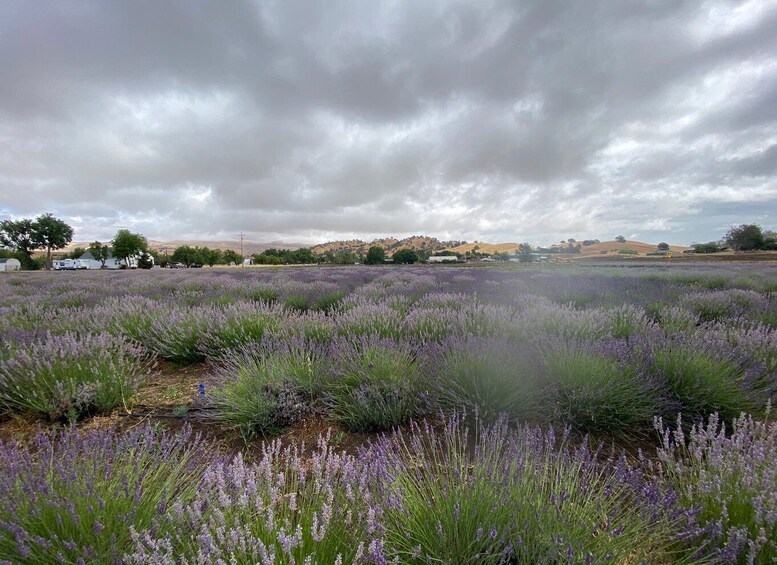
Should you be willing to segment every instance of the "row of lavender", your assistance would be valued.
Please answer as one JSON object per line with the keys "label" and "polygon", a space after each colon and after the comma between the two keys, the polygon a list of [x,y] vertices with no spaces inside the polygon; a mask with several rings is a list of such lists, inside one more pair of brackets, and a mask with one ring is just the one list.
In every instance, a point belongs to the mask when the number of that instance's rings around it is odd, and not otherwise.
{"label": "row of lavender", "polygon": [[468,431],[456,415],[435,428],[423,423],[404,433],[380,437],[352,456],[334,450],[329,436],[322,437],[311,455],[303,456],[304,446],[282,447],[278,441],[267,446],[257,463],[248,463],[240,456],[223,459],[187,431],[171,436],[148,426],[123,434],[108,430],[79,433],[74,429],[53,435],[39,435],[31,447],[0,443],[0,563],[127,563],[131,564],[314,563],[768,563],[777,558],[774,469],[777,458],[777,423],[767,425],[742,416],[724,433],[716,416],[684,436],[681,425],[673,431],[656,423],[664,439],[656,458],[630,462],[623,456],[535,427],[508,428],[503,420]]}
{"label": "row of lavender", "polygon": [[[238,428],[247,436],[276,431],[313,411],[324,412],[349,430],[385,430],[425,414],[468,409],[490,419],[504,413],[514,420],[564,424],[585,432],[606,432],[628,437],[651,433],[653,417],[683,413],[691,422],[716,411],[727,421],[743,411],[760,415],[777,392],[777,335],[769,322],[777,310],[777,299],[770,293],[738,288],[707,290],[697,279],[692,285],[655,273],[618,277],[553,270],[500,271],[448,269],[309,269],[265,273],[251,277],[215,272],[187,276],[154,273],[123,280],[101,273],[77,279],[9,278],[5,286],[0,353],[0,410],[8,413],[25,412],[70,419],[128,403],[156,356],[181,364],[208,360],[214,367],[207,393],[211,415]],[[572,291],[589,296],[588,306],[563,302]]]}

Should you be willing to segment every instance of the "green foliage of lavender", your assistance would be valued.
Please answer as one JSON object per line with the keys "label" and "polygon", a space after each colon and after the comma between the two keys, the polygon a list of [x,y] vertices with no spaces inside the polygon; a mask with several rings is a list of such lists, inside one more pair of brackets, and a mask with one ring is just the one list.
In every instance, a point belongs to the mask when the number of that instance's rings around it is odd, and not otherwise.
{"label": "green foliage of lavender", "polygon": [[198,338],[197,350],[204,356],[210,359],[217,359],[226,352],[255,343],[260,343],[265,336],[282,333],[284,324],[284,309],[264,303],[252,304],[241,303],[236,305],[230,305],[222,309],[213,309],[208,311],[203,322],[203,328]]}
{"label": "green foliage of lavender", "polygon": [[0,561],[23,564],[60,563],[121,563],[122,555],[131,548],[131,528],[139,530],[154,527],[160,536],[165,531],[154,526],[170,505],[186,503],[195,494],[208,459],[200,441],[187,430],[175,435],[165,434],[148,425],[126,432],[116,430],[83,432],[72,429],[50,434],[39,434],[29,447],[0,442]]}
{"label": "green foliage of lavender", "polygon": [[693,523],[690,514],[674,509],[674,499],[637,470],[628,467],[623,459],[608,469],[604,460],[584,442],[573,448],[566,434],[558,439],[553,431],[527,427],[511,432],[503,419],[492,426],[477,425],[473,433],[454,415],[439,432],[428,425],[413,427],[410,434],[395,433],[375,446],[380,461],[385,462],[388,484],[381,497],[384,504],[385,544],[388,555],[404,563],[533,563],[668,562],[680,557],[684,550],[672,541],[681,533],[688,533]]}
{"label": "green foliage of lavender", "polygon": [[437,368],[433,391],[436,407],[448,414],[464,411],[479,415],[484,421],[494,421],[501,415],[506,415],[512,419],[522,421],[540,419],[545,384],[541,378],[535,352],[529,347],[502,341],[472,338],[452,340],[446,343]]}
{"label": "green foliage of lavender", "polygon": [[214,418],[238,430],[245,439],[279,433],[285,427],[294,423],[310,412],[311,393],[316,372],[315,360],[302,354],[296,356],[292,354],[264,356],[265,351],[251,349],[228,356],[215,370],[215,376],[220,383],[210,393],[209,407]]}
{"label": "green foliage of lavender", "polygon": [[108,334],[101,334],[79,338],[70,334],[32,341],[30,344],[17,346],[8,359],[0,361],[0,409],[12,413],[28,413],[45,416],[53,420],[65,417],[75,419],[86,413],[108,411],[115,407],[128,404],[140,381],[148,371],[150,364],[147,354],[140,348]]}
{"label": "green foliage of lavender", "polygon": [[[214,364],[214,394],[232,391],[220,409],[237,408],[234,415],[254,413],[257,423],[289,403],[311,406],[351,430],[385,430],[431,410],[449,412],[463,407],[491,419],[504,412],[515,420],[564,422],[580,430],[625,437],[649,431],[653,414],[671,418],[679,411],[691,422],[718,410],[725,419],[745,410],[758,415],[768,399],[777,400],[777,301],[773,291],[777,270],[772,266],[675,266],[668,263],[643,267],[560,267],[546,265],[491,269],[417,267],[374,269],[353,267],[330,269],[152,271],[147,273],[31,273],[23,278],[0,277],[0,333],[29,332],[69,337],[78,342],[107,333],[157,357],[183,364],[206,361]],[[261,357],[275,365],[306,366],[285,357],[322,357],[326,362],[314,372],[284,368],[284,378],[234,379],[234,371],[218,370],[264,342]],[[65,397],[64,408],[47,407],[45,413],[76,416],[98,410],[90,386],[29,395],[34,400],[47,395]],[[29,343],[5,339],[0,356],[7,367]],[[353,348],[359,340],[389,343],[375,361]],[[295,420],[272,416],[268,425],[253,424],[241,429],[276,430]],[[283,344],[300,336],[305,339],[304,352],[291,353]],[[50,363],[50,353],[41,348],[39,364]],[[470,345],[453,351],[446,345],[455,341]],[[501,345],[492,349],[472,345],[479,342]]]}
{"label": "green foliage of lavender", "polygon": [[704,343],[676,341],[664,342],[656,341],[650,344],[651,356],[646,370],[662,381],[675,402],[668,405],[671,413],[681,412],[686,415],[693,421],[717,411],[725,420],[730,420],[744,411],[762,412],[755,397],[748,388],[746,380],[746,368],[741,365],[742,358],[734,352],[728,356]]}
{"label": "green foliage of lavender", "polygon": [[200,340],[207,327],[208,321],[213,313],[207,308],[191,308],[172,310],[166,315],[152,320],[150,324],[140,332],[138,339],[147,349],[160,357],[179,364],[188,364],[204,360],[204,355],[200,348]]}
{"label": "green foliage of lavender", "polygon": [[[548,383],[546,395],[543,400],[548,414],[555,421],[586,433],[602,432],[626,437],[644,434],[650,427],[654,416],[661,408],[659,390],[652,380],[643,378],[638,364],[631,364],[620,359],[624,353],[612,353],[578,342],[556,341],[541,348],[544,367]],[[614,342],[616,349],[621,344]]]}
{"label": "green foliage of lavender", "polygon": [[373,336],[359,339],[341,340],[333,345],[333,373],[326,386],[329,408],[334,419],[345,428],[351,431],[385,431],[408,422],[412,418],[423,413],[428,407],[424,370],[418,361],[418,352],[408,342],[398,342]]}
{"label": "green foliage of lavender", "polygon": [[686,435],[680,416],[673,429],[657,419],[656,426],[662,438],[662,444],[658,451],[658,471],[680,494],[682,504],[689,508],[700,508],[698,516],[706,542],[705,552],[713,557],[716,563],[771,563],[777,560],[777,423],[768,421],[769,411],[766,421],[755,421],[752,416],[742,414],[728,425],[718,414],[711,415],[707,421],[698,423]]}

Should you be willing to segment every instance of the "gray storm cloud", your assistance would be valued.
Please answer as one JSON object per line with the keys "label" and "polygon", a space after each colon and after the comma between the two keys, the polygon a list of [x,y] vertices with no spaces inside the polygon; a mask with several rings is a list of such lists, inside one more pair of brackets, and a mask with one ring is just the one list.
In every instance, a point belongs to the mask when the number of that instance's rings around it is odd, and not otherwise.
{"label": "gray storm cloud", "polygon": [[152,239],[231,239],[241,230],[251,239],[317,242],[337,238],[426,234],[444,238],[549,242],[568,237],[610,238],[620,233],[681,244],[720,237],[730,224],[757,222],[777,229],[777,0],[566,2],[547,1],[333,2],[161,1],[32,2],[8,0],[0,10],[0,217],[22,217],[50,211],[74,224],[77,240],[109,239],[118,226],[139,230]]}

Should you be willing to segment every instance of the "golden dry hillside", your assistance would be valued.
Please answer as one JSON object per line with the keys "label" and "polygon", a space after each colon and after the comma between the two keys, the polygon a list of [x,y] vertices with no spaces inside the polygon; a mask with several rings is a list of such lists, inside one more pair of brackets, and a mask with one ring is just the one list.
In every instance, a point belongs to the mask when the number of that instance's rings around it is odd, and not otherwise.
{"label": "golden dry hillside", "polygon": [[443,242],[435,238],[426,236],[412,236],[407,238],[399,240],[394,238],[388,238],[376,239],[370,242],[366,242],[361,240],[350,240],[329,242],[312,247],[312,251],[316,254],[324,254],[330,252],[335,253],[345,251],[357,253],[367,253],[370,247],[375,246],[382,247],[388,255],[404,248],[408,248],[420,251],[426,251],[432,253],[445,250],[460,242]]}
{"label": "golden dry hillside", "polygon": [[457,253],[461,253],[474,252],[490,254],[501,253],[509,253],[511,254],[517,252],[518,244],[516,243],[500,243],[494,244],[482,242],[477,243],[468,243],[449,248],[448,250]]}
{"label": "golden dry hillside", "polygon": [[[585,257],[594,255],[615,254],[622,250],[632,250],[636,251],[641,255],[657,250],[657,244],[652,244],[635,241],[627,241],[624,243],[612,240],[581,247],[581,256]],[[670,246],[671,253],[681,253],[689,247],[680,246]]]}
{"label": "golden dry hillside", "polygon": [[[571,245],[581,244],[579,257],[587,257],[599,255],[616,254],[622,250],[632,250],[641,255],[657,250],[657,245],[653,244],[635,241],[627,241],[623,243],[614,240],[583,246],[581,241]],[[476,252],[489,254],[500,253],[517,253],[519,243],[492,243],[480,242],[478,243],[468,243],[449,248],[449,250],[458,253]],[[674,253],[681,253],[689,247],[679,246],[670,246],[670,250]],[[558,250],[568,248],[571,244],[556,244],[550,247]]]}

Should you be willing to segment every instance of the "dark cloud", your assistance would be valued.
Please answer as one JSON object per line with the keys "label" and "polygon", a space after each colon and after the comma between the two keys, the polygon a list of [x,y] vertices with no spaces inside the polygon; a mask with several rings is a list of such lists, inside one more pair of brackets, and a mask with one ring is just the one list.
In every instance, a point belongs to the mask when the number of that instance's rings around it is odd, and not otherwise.
{"label": "dark cloud", "polygon": [[317,241],[343,237],[397,236],[424,233],[441,237],[510,241],[555,241],[563,237],[611,237],[621,232],[679,243],[717,238],[731,224],[755,221],[774,229],[777,185],[777,1],[673,0],[568,3],[552,0],[364,3],[311,1],[31,2],[8,0],[0,10],[0,218],[52,212],[73,222],[79,239],[109,238],[119,226],[137,229],[156,239],[233,237],[240,230],[257,240]]}

